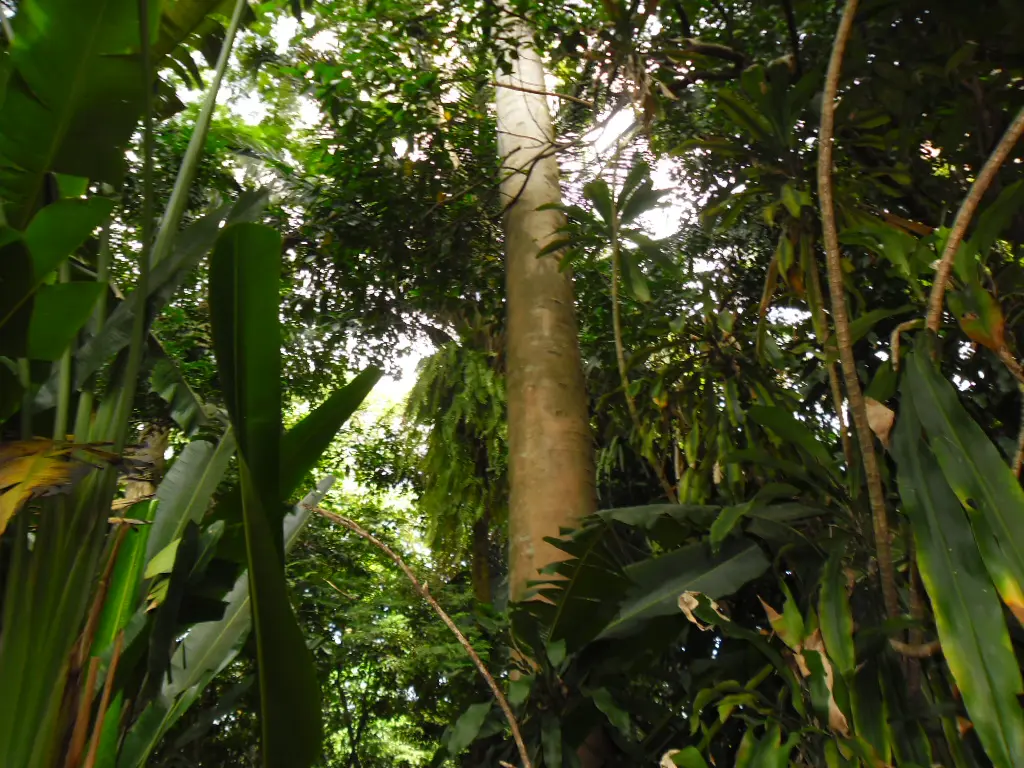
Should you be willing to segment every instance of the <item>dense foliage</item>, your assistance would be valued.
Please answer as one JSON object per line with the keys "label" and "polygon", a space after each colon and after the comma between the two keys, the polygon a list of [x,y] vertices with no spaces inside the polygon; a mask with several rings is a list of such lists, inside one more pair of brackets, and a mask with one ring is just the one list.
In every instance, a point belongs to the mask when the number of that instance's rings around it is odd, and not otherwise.
{"label": "dense foliage", "polygon": [[[315,514],[320,506],[358,521],[404,559],[467,639],[506,696],[533,766],[1019,766],[1024,756],[1021,667],[1024,576],[1022,372],[1024,219],[1024,6],[999,0],[699,2],[292,2],[107,0],[89,11],[73,0],[5,1],[0,125],[0,763],[21,766],[396,766],[521,764],[506,714],[460,643],[389,556],[364,538]],[[563,225],[548,252],[572,272],[600,509],[557,543],[564,556],[532,584],[538,599],[508,604],[507,529],[509,478],[503,220],[494,79],[511,66],[504,14],[529,22],[548,70],[563,180]],[[338,434],[381,375],[410,354],[423,358],[397,403],[368,410]],[[831,161],[819,166],[836,86]],[[977,213],[956,223],[977,184]]]}

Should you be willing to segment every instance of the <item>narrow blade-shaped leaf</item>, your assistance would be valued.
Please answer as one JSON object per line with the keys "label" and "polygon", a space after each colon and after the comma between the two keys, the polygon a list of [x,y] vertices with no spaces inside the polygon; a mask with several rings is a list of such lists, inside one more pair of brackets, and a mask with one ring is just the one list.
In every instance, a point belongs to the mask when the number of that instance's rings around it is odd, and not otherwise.
{"label": "narrow blade-shaped leaf", "polygon": [[335,392],[316,409],[288,431],[282,439],[281,462],[281,491],[285,499],[292,494],[305,476],[315,467],[317,461],[333,440],[341,427],[360,405],[383,374],[378,368],[370,367],[358,375],[350,382]]}
{"label": "narrow blade-shaped leaf", "polygon": [[275,230],[261,225],[245,223],[225,228],[214,250],[210,267],[210,302],[212,334],[226,404],[237,436],[247,557],[260,687],[264,766],[310,766],[319,756],[321,739],[319,689],[313,664],[288,598],[284,572],[280,479],[281,406],[279,301],[281,238]]}
{"label": "narrow blade-shaped leaf", "polygon": [[949,486],[968,510],[971,524],[984,564],[1004,601],[1019,620],[1024,624],[1024,526],[1019,523],[1024,510],[1024,491],[996,447],[962,406],[952,385],[943,378],[921,348],[910,354],[905,389],[913,393],[916,411],[927,435],[928,441]]}
{"label": "narrow blade-shaped leaf", "polygon": [[932,406],[933,399],[914,377],[908,376],[902,389],[902,404],[893,450],[898,466],[898,485],[905,510],[911,521],[922,579],[930,599],[945,658],[986,752],[997,768],[1016,766],[1024,750],[1024,719],[1016,697],[1022,690],[1022,681],[1000,605],[965,515],[929,445],[922,439],[920,412]]}

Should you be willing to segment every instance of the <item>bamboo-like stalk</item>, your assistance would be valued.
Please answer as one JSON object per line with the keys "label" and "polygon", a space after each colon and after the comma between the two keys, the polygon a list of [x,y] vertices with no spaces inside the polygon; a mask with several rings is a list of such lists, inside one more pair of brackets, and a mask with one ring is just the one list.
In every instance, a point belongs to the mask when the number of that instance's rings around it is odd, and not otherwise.
{"label": "bamboo-like stalk", "polygon": [[469,641],[424,585],[418,579],[411,569],[398,554],[351,519],[318,507],[315,511],[324,517],[352,531],[379,549],[401,569],[416,591],[429,605],[456,637],[486,682],[509,724],[522,761],[522,768],[532,768],[532,763],[516,719],[503,692]]}
{"label": "bamboo-like stalk", "polygon": [[851,412],[864,466],[872,517],[883,599],[888,617],[897,617],[900,612],[883,487],[874,446],[874,438],[867,420],[866,406],[853,355],[834,205],[832,176],[835,103],[844,52],[851,32],[857,8],[857,0],[847,0],[831,53],[822,102],[819,136],[818,180],[822,225],[827,260],[830,296],[838,350]]}

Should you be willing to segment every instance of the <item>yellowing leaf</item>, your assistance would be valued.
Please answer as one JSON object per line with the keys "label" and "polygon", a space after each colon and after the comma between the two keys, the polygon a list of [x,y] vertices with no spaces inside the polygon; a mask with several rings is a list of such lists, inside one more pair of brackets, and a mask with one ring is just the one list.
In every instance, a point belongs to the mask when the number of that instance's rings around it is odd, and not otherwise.
{"label": "yellowing leaf", "polygon": [[35,496],[52,495],[66,490],[90,464],[76,460],[74,454],[78,452],[87,454],[108,462],[115,460],[117,456],[92,445],[82,445],[40,438],[34,438],[30,440],[9,442],[0,446],[0,535],[4,532],[9,522],[28,500]]}
{"label": "yellowing leaf", "polygon": [[870,428],[887,449],[890,443],[890,433],[895,420],[895,412],[873,398],[865,397],[868,423]]}

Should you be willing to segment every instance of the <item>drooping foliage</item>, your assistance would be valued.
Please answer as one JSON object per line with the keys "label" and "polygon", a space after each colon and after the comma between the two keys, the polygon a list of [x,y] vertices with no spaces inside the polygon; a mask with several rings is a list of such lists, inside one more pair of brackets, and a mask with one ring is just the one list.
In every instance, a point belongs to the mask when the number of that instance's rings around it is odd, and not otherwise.
{"label": "drooping foliage", "polygon": [[[294,532],[318,503],[338,505],[406,553],[506,689],[534,765],[1016,766],[1024,752],[1021,706],[1020,373],[1021,144],[999,167],[955,254],[937,334],[921,330],[955,214],[1024,101],[1024,12],[1011,2],[862,2],[842,61],[832,171],[848,329],[836,333],[817,170],[825,75],[843,5],[814,1],[508,3],[534,30],[550,72],[566,203],[557,248],[573,278],[602,510],[557,544],[566,557],[534,588],[544,596],[497,616],[484,603],[503,606],[503,521],[507,513],[501,209],[492,74],[507,50],[495,3],[258,3],[245,12],[226,78],[229,93],[255,92],[269,112],[258,127],[224,108],[214,117],[180,221],[164,222],[175,246],[141,278],[154,216],[170,198],[201,104],[183,107],[188,87],[207,86],[233,6],[217,2],[163,2],[146,80],[135,3],[106,3],[86,20],[74,2],[6,2],[14,38],[5,35],[0,188],[7,223],[0,245],[0,479],[0,688],[0,755],[13,765],[80,764],[96,743],[98,764],[217,764],[476,765],[519,762],[504,716],[447,632],[379,553],[321,521],[301,541]],[[365,359],[386,365],[426,339],[432,344],[402,424],[360,429],[345,461],[317,458],[377,374],[327,397]],[[154,497],[124,509],[120,488],[153,470],[122,450],[138,423],[174,423],[174,456]],[[347,462],[375,500],[315,494],[286,516],[306,472],[342,474]],[[850,410],[864,408],[881,473],[867,476]],[[847,390],[838,347],[848,341],[866,402]],[[157,79],[153,143],[134,136]],[[882,547],[870,484],[879,486],[889,532]],[[325,736],[317,747],[315,694],[321,695]],[[287,432],[282,427],[321,399],[325,405]],[[57,70],[81,73],[82,90]]]}

